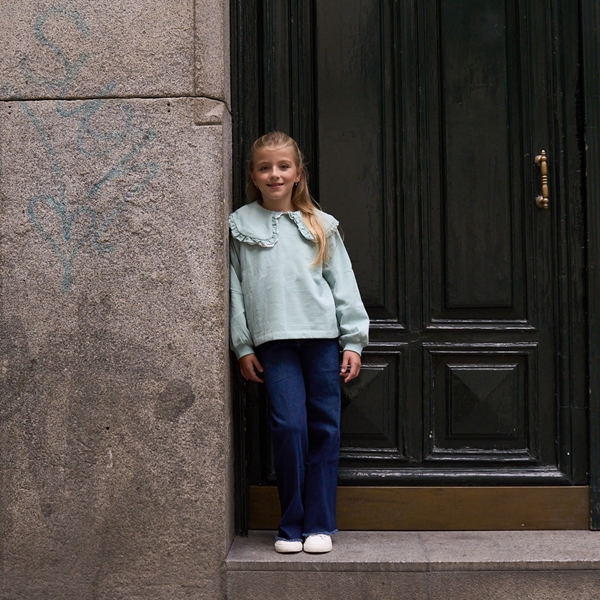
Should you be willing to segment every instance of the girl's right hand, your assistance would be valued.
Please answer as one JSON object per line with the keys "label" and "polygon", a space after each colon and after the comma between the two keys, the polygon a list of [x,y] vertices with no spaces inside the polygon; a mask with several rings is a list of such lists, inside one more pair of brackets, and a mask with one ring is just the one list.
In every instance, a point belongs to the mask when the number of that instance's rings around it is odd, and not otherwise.
{"label": "girl's right hand", "polygon": [[265,381],[258,375],[263,373],[263,368],[255,354],[250,354],[242,357],[238,360],[241,373],[244,379],[260,383]]}

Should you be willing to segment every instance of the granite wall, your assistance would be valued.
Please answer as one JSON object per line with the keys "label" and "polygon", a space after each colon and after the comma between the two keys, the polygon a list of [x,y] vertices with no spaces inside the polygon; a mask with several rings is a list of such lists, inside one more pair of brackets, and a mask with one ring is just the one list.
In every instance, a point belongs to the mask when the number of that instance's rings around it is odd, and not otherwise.
{"label": "granite wall", "polygon": [[0,599],[5,600],[190,600],[223,598],[222,562],[233,536],[229,371],[227,343],[227,215],[229,211],[231,139],[228,49],[228,2],[218,0],[0,0],[0,424]]}

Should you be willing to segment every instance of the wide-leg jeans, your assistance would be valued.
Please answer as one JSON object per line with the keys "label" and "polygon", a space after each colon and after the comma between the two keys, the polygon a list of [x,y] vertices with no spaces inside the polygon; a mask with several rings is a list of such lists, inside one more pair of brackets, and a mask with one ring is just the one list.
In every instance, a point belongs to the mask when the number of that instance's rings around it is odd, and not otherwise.
{"label": "wide-leg jeans", "polygon": [[260,345],[256,351],[264,370],[264,378],[271,401],[271,415],[270,420],[276,477],[282,514],[277,538],[295,541],[312,534],[337,532],[335,511],[340,443],[340,420],[341,410],[338,339],[304,339],[300,340],[277,340]]}

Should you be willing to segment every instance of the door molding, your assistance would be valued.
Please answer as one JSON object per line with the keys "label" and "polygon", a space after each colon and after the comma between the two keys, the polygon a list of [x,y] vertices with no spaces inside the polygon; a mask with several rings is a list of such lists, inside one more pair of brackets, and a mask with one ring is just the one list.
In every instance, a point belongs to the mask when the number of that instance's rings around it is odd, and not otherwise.
{"label": "door molding", "polygon": [[[385,531],[431,530],[584,530],[589,528],[588,517],[588,486],[566,486],[554,487],[542,486],[518,487],[510,486],[484,487],[381,487],[339,486],[338,491],[337,523],[341,530]],[[278,497],[276,488],[268,486],[250,486],[250,529],[276,529],[280,516]]]}

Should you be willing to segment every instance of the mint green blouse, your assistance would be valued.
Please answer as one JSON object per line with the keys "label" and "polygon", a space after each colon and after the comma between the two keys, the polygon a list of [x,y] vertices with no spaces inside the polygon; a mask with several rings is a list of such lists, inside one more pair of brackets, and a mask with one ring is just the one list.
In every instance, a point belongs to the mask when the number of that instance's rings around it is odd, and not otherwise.
{"label": "mint green blouse", "polygon": [[369,320],[360,295],[350,260],[338,230],[338,221],[326,213],[318,212],[330,243],[329,258],[325,265],[312,266],[316,251],[314,238],[303,222],[300,212],[272,212],[255,202],[239,209],[230,215],[231,249],[231,304],[230,321],[231,345],[238,359],[254,352],[254,347],[269,341],[284,339],[339,338],[341,348],[360,354],[368,342]]}

